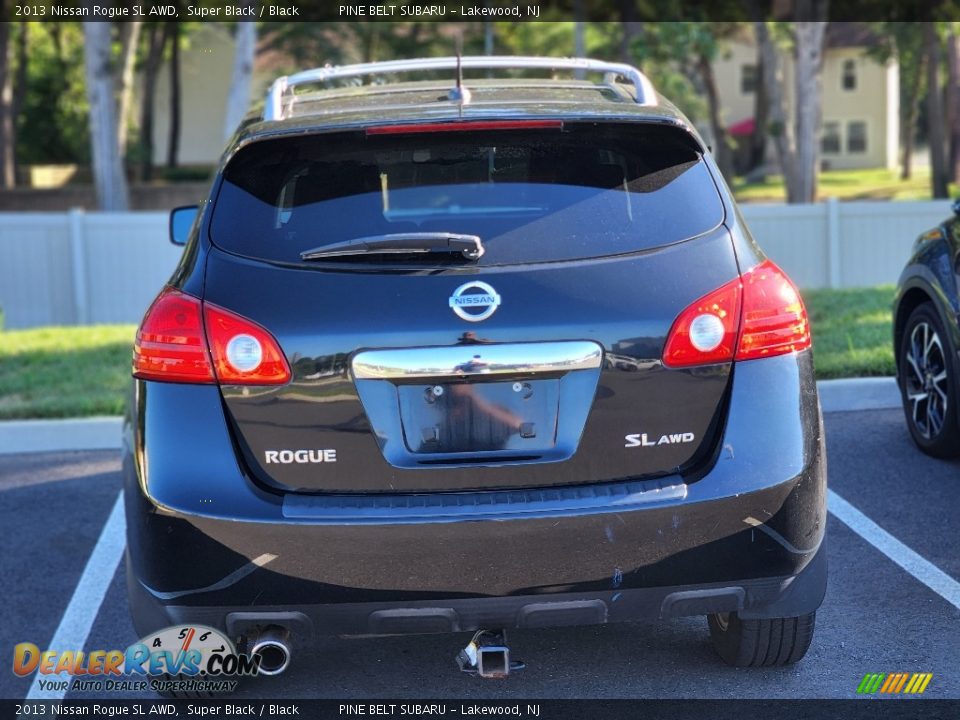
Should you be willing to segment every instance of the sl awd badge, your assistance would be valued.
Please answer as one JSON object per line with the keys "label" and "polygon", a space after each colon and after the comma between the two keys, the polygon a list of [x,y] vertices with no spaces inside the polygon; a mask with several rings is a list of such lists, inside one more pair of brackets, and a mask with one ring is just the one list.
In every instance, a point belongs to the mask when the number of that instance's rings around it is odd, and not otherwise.
{"label": "sl awd badge", "polygon": [[478,281],[472,281],[459,286],[449,298],[449,306],[457,316],[469,322],[478,322],[489,318],[501,304],[501,298],[490,284]]}
{"label": "sl awd badge", "polygon": [[669,444],[677,444],[693,442],[695,434],[688,432],[682,433],[674,433],[661,435],[658,441],[648,437],[648,433],[632,434],[625,435],[625,448],[642,447],[650,447]]}

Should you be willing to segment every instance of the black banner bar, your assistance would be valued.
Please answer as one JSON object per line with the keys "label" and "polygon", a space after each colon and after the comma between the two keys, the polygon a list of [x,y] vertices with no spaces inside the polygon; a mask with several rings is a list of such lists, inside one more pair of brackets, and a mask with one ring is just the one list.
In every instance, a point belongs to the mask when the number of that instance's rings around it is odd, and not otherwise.
{"label": "black banner bar", "polygon": [[366,720],[370,718],[463,718],[478,720],[482,718],[521,718],[528,720],[741,720],[747,718],[786,720],[954,720],[960,716],[960,700],[935,700],[916,698],[879,698],[846,700],[543,700],[539,699],[509,700],[267,700],[154,700],[146,699],[124,700],[0,701],[0,720],[19,718],[87,717],[110,718],[157,718],[166,716],[193,718],[231,718],[235,720],[249,720],[253,718],[302,718]]}
{"label": "black banner bar", "polygon": [[265,23],[298,21],[315,22],[550,22],[581,20],[588,22],[754,21],[761,20],[904,21],[960,20],[960,3],[955,0],[807,0],[584,0],[578,17],[576,0],[155,0],[15,0],[2,5],[7,20],[38,22],[88,21],[126,22],[133,21],[232,22],[252,21]]}

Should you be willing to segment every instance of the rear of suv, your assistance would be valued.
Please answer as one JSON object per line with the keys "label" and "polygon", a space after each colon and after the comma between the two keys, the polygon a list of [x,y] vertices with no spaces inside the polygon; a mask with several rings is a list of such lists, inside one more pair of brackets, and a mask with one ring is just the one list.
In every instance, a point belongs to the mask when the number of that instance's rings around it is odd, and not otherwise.
{"label": "rear of suv", "polygon": [[[497,57],[405,61],[309,71],[275,82],[262,114],[248,119],[228,147],[210,194],[190,229],[183,260],[144,318],[137,336],[124,458],[130,606],[141,636],[176,623],[203,623],[246,643],[270,634],[285,668],[290,647],[330,635],[476,631],[706,615],[719,656],[735,665],[778,665],[798,661],[807,650],[825,587],[825,459],[807,316],[793,284],[754,244],[706,147],[688,121],[634,68],[595,61]],[[387,83],[400,73],[440,72],[445,79]],[[474,71],[513,73],[511,78],[462,79]],[[555,78],[571,71],[602,75],[601,81]],[[375,84],[343,87],[365,76]]]}

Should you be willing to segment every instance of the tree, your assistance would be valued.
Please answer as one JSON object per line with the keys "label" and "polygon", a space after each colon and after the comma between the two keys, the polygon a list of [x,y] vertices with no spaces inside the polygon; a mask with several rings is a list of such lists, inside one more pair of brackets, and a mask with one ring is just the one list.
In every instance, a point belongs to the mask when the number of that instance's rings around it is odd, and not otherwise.
{"label": "tree", "polygon": [[[768,101],[770,130],[784,177],[788,203],[808,203],[815,202],[819,167],[819,136],[822,107],[822,67],[826,22],[822,20],[793,22],[790,26],[757,20],[754,25],[762,57],[764,90]],[[795,105],[793,117],[789,117],[786,109],[784,60],[782,47],[789,40],[793,44]],[[797,0],[796,13],[798,17],[826,17],[827,5],[826,0]],[[775,37],[775,32],[786,37]]]}
{"label": "tree", "polygon": [[[15,186],[15,137],[13,80],[14,73],[11,60],[13,52],[13,45],[11,41],[11,32],[12,23],[2,22],[0,26],[0,187],[9,188]],[[3,7],[4,13],[7,7]]]}
{"label": "tree", "polygon": [[936,23],[926,21],[923,25],[923,35],[927,58],[927,98],[926,102],[928,135],[930,154],[932,193],[934,198],[948,198],[948,184],[945,151],[945,141],[943,107],[941,96],[940,79],[941,43]]}
{"label": "tree", "polygon": [[117,114],[118,123],[117,127],[119,151],[122,159],[125,155],[127,143],[129,121],[133,97],[133,80],[142,21],[127,21],[119,23],[121,42],[121,54],[119,70],[117,74],[118,107]]}
{"label": "tree", "polygon": [[[795,170],[797,174],[795,184],[796,198],[790,202],[814,202],[816,198],[817,180],[819,170],[820,126],[822,115],[822,81],[823,51],[826,22],[821,21],[795,23],[796,49],[795,90],[796,108],[796,137],[797,159]],[[822,0],[823,16],[826,16],[826,1]]]}
{"label": "tree", "polygon": [[141,98],[139,130],[139,176],[142,181],[152,180],[154,148],[153,139],[156,90],[157,82],[162,65],[164,49],[171,37],[170,24],[156,22],[150,24],[147,31],[147,48],[142,73]]}
{"label": "tree", "polygon": [[118,124],[111,59],[111,39],[109,22],[84,22],[86,86],[90,109],[90,129],[94,179],[100,208],[109,211],[126,211],[129,205],[128,192],[118,137]]}
{"label": "tree", "polygon": [[895,59],[899,65],[900,129],[900,178],[906,180],[912,176],[912,159],[921,103],[925,96],[926,80],[926,55],[921,22],[880,22],[874,26],[879,43],[868,50],[868,54],[879,62],[886,63]]}
{"label": "tree", "polygon": [[960,175],[960,49],[958,45],[959,39],[956,32],[955,23],[949,21],[948,25],[947,48],[947,61],[948,74],[946,98],[947,102],[948,152],[947,174],[950,181],[956,182]]}
{"label": "tree", "polygon": [[765,21],[757,21],[754,26],[764,69],[763,80],[765,93],[768,103],[768,114],[769,128],[786,186],[788,202],[801,202],[798,192],[796,164],[796,147],[793,131],[793,124],[787,116],[784,89],[786,85],[784,56],[776,46],[772,33],[776,29]]}
{"label": "tree", "polygon": [[178,164],[181,118],[181,64],[180,60],[181,26],[178,21],[168,21],[167,25],[170,35],[171,50],[169,64],[170,84],[170,100],[169,111],[170,115],[168,145],[167,168],[175,168]]}
{"label": "tree", "polygon": [[224,134],[225,139],[229,139],[234,133],[246,114],[250,101],[251,84],[256,45],[256,24],[252,22],[238,22],[236,28],[235,51],[232,78],[226,108]]}
{"label": "tree", "polygon": [[763,53],[758,45],[756,64],[756,85],[754,103],[754,128],[749,140],[750,148],[748,165],[751,170],[765,165],[767,144],[767,133],[769,105],[766,93],[766,85],[764,79],[766,71],[763,60]]}

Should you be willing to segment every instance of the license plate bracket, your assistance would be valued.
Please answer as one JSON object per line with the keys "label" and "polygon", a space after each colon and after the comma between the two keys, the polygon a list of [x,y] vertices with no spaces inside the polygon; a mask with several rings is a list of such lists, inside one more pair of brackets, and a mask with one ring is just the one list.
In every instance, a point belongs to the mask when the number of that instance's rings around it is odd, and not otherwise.
{"label": "license plate bracket", "polygon": [[397,387],[401,422],[407,451],[416,454],[463,454],[511,452],[526,455],[538,455],[552,450],[556,445],[560,390],[559,378],[545,379],[507,379],[500,381],[455,381],[426,384],[405,384]]}

